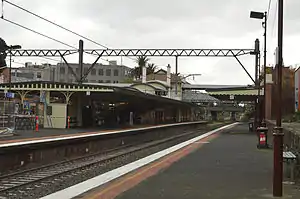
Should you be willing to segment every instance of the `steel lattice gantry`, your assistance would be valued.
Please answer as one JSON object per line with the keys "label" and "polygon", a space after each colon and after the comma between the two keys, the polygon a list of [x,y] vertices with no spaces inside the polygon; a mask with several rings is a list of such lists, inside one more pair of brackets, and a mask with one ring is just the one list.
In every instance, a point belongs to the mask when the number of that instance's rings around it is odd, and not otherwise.
{"label": "steel lattice gantry", "polygon": [[[83,42],[81,39],[79,42],[79,49],[30,49],[11,50],[7,55],[18,56],[28,56],[43,57],[48,56],[61,57],[64,61],[71,72],[80,84],[86,79],[86,78],[92,69],[101,57],[106,56],[125,56],[129,57],[144,56],[155,56],[176,57],[176,74],[177,72],[177,58],[181,56],[192,57],[234,57],[239,63],[250,78],[254,83],[254,80],[249,73],[245,68],[238,58],[240,56],[249,54],[253,54],[254,49],[83,49]],[[80,75],[79,77],[69,65],[65,57],[65,56],[69,55],[79,53],[79,59]],[[83,53],[98,56],[94,62],[84,74],[82,69],[83,61]]]}
{"label": "steel lattice gantry", "polygon": [[[101,56],[209,56],[216,57],[214,56],[225,57],[232,57],[244,55],[249,54],[254,51],[252,49],[88,49],[83,51],[89,54]],[[57,56],[59,57],[76,53],[79,51],[75,49],[69,50],[63,49],[59,50],[55,49],[56,50],[46,49],[24,49],[20,50],[12,50],[11,52],[12,56]]]}

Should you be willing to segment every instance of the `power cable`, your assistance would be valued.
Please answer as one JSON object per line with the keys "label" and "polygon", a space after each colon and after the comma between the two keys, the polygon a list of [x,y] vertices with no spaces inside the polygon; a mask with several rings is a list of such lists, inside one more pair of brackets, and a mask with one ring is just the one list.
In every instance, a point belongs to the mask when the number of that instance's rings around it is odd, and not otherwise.
{"label": "power cable", "polygon": [[[272,19],[272,23],[269,23],[267,24],[271,27],[267,29],[270,30],[271,30],[269,35],[271,36],[269,37],[271,41],[272,41],[275,35],[274,34],[275,32],[274,31],[276,23],[275,24],[276,20],[277,14],[276,16],[278,3],[276,0],[275,3],[276,1],[275,6],[275,12]],[[268,52],[271,46],[272,45],[270,45],[268,45],[268,50],[267,50]],[[269,9],[268,7],[269,11],[271,8],[271,4],[269,4]],[[270,13],[271,12],[268,12],[268,16]],[[270,19],[269,21],[271,22]],[[271,2],[270,0],[269,2]]]}
{"label": "power cable", "polygon": [[[77,50],[79,49],[75,47],[66,43],[51,37],[44,34],[36,31],[32,29],[27,27],[20,24],[7,19],[3,17],[3,19],[1,16],[1,19],[5,21],[13,24],[20,27],[32,32],[39,35],[47,38],[54,41],[64,45],[72,48]],[[109,61],[103,58],[100,58],[103,60],[109,62]],[[97,55],[92,55],[95,56]],[[91,55],[90,53],[89,55]],[[55,61],[57,61],[56,59]]]}
{"label": "power cable", "polygon": [[[6,3],[10,4],[10,5],[22,10],[36,17],[45,21],[62,29],[76,35],[89,41],[104,48],[109,49],[106,45],[100,44],[100,43],[93,40],[71,30],[48,19],[30,11],[29,10],[22,7],[6,0],[2,0],[2,2],[6,2]],[[135,60],[134,59],[130,57],[126,57],[133,60]],[[109,61],[102,58],[100,59],[107,61]]]}
{"label": "power cable", "polygon": [[39,18],[52,24],[69,32],[85,39],[93,43],[103,47],[107,49],[109,49],[108,47],[97,42],[75,32],[62,26],[43,17],[30,11],[15,4],[6,0],[1,0],[7,3],[24,11]]}
{"label": "power cable", "polygon": [[268,7],[267,16],[267,20],[269,17],[269,13],[271,5],[271,1],[273,0],[269,0]]}
{"label": "power cable", "polygon": [[278,3],[276,0],[275,8],[275,12],[274,16],[273,21],[271,32],[271,36],[273,37],[274,36],[273,33],[274,35],[275,24],[277,23],[275,23],[277,15],[276,12],[277,14],[277,9]]}
{"label": "power cable", "polygon": [[74,49],[78,49],[77,48],[66,43],[51,37],[44,34],[36,31],[32,29],[29,28],[17,23],[7,19],[3,17],[4,18],[0,18],[5,21],[13,24],[20,27],[32,32],[44,37],[48,38],[49,39],[64,45],[70,47]]}

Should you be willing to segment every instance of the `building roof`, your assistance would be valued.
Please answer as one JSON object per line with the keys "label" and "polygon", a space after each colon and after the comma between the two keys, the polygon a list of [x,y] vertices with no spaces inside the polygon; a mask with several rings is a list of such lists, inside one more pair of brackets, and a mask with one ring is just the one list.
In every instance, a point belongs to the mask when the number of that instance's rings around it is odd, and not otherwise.
{"label": "building roof", "polygon": [[[231,90],[215,91],[209,91],[208,94],[211,95],[215,95],[213,96],[220,95],[243,95],[254,96],[258,95],[258,89],[245,89],[243,90]],[[260,95],[263,95],[263,90],[260,90]]]}
{"label": "building roof", "polygon": [[252,86],[250,85],[217,85],[201,84],[183,84],[183,89],[198,90],[202,90],[219,89],[227,89],[244,88],[248,88]]}
{"label": "building roof", "polygon": [[[146,77],[147,81],[156,80],[162,81],[166,82],[167,80],[167,71],[162,69],[159,70],[154,73],[150,74],[149,73]],[[181,77],[177,75],[177,76],[173,73],[171,73],[171,82],[176,82],[176,77],[178,82],[182,82],[182,78]]]}
{"label": "building roof", "polygon": [[165,97],[154,95],[146,93],[139,91],[134,90],[136,89],[128,89],[116,88],[116,92],[122,93],[124,94],[131,95],[142,98],[152,100],[156,100],[163,103],[168,103],[181,106],[190,107],[196,107],[200,108],[198,106],[190,102],[181,101],[181,100],[172,99]]}
{"label": "building roof", "polygon": [[167,84],[167,82],[159,80],[149,80],[151,81],[147,81],[146,83],[152,85],[152,83],[157,83],[167,88],[170,86]]}
{"label": "building roof", "polygon": [[219,102],[220,100],[214,97],[209,95],[210,94],[204,93],[193,91],[184,91],[182,97],[183,101],[190,102]]}
{"label": "building roof", "polygon": [[128,87],[129,87],[135,83],[94,83],[88,82],[90,83],[82,83],[85,85],[89,85],[102,86],[117,87],[123,88]]}

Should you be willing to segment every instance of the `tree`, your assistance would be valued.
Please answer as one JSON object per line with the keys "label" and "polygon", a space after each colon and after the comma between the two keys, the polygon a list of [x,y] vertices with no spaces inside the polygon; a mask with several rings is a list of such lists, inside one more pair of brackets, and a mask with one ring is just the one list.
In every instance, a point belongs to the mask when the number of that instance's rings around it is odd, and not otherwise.
{"label": "tree", "polygon": [[127,78],[120,82],[121,83],[135,83],[134,79],[130,77]]}
{"label": "tree", "polygon": [[7,49],[7,45],[5,41],[1,38],[0,39],[0,69],[2,74],[4,68],[7,66],[6,64],[5,57],[6,59],[6,54],[5,50]]}
{"label": "tree", "polygon": [[138,56],[136,60],[137,63],[140,68],[145,67],[146,67],[147,64],[150,59],[146,56]]}
{"label": "tree", "polygon": [[147,64],[150,59],[146,56],[138,56],[136,60],[136,62],[138,65],[138,66],[132,69],[130,73],[130,75],[131,77],[136,79],[140,79],[142,75],[142,68],[147,66]]}
{"label": "tree", "polygon": [[149,74],[152,74],[156,71],[157,67],[154,63],[149,63],[147,66],[147,70],[146,68],[147,72],[147,76]]}

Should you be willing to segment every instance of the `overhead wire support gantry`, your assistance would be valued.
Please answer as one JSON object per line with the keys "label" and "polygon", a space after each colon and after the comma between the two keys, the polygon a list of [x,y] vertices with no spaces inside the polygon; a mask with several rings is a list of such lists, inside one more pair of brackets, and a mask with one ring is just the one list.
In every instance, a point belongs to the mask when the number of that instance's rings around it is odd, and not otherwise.
{"label": "overhead wire support gantry", "polygon": [[81,74],[79,78],[77,78],[79,82],[83,82],[92,69],[100,58],[104,56],[123,56],[127,57],[146,56],[158,56],[173,57],[178,58],[179,56],[194,57],[234,57],[242,67],[244,70],[254,83],[256,82],[254,80],[238,58],[240,56],[244,55],[253,54],[254,49],[87,49],[79,51],[75,49],[22,49],[18,50],[14,50],[10,52],[12,56],[37,56],[35,57],[43,56],[47,56],[62,57],[73,54],[77,53],[82,54],[79,52],[98,56],[94,62],[84,74]]}

